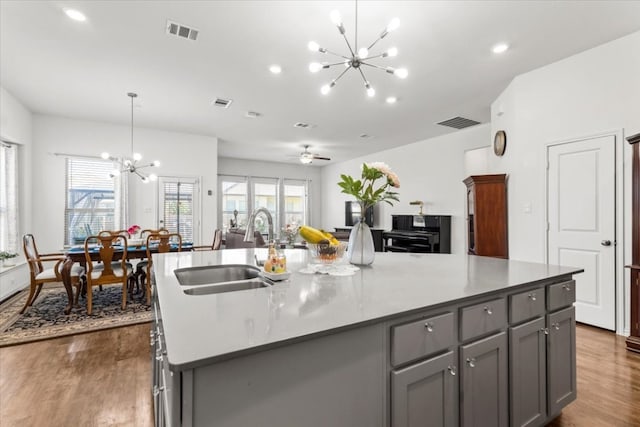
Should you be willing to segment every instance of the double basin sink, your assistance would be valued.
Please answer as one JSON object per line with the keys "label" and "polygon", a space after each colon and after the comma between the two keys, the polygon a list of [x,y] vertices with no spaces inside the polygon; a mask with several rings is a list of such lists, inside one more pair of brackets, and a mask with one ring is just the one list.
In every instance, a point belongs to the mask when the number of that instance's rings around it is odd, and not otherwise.
{"label": "double basin sink", "polygon": [[183,290],[186,295],[203,295],[237,291],[268,287],[274,284],[270,280],[260,275],[260,269],[251,265],[233,264],[229,265],[201,266],[178,269],[174,271],[180,285],[185,287]]}

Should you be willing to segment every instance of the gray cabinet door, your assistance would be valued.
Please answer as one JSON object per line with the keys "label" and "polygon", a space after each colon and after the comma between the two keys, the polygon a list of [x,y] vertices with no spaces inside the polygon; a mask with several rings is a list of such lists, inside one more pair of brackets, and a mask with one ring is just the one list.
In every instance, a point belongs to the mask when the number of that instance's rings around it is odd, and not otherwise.
{"label": "gray cabinet door", "polygon": [[560,412],[562,408],[576,399],[576,381],[575,308],[571,307],[547,315],[547,325],[549,332],[547,344],[547,373],[548,395],[548,413],[552,416]]}
{"label": "gray cabinet door", "polygon": [[511,409],[511,427],[540,425],[546,419],[546,355],[545,320],[542,316],[529,322],[510,329],[509,333],[510,361],[509,367],[510,371]]}
{"label": "gray cabinet door", "polygon": [[505,427],[509,425],[508,390],[508,352],[506,331],[461,347],[460,355],[461,407],[461,425],[466,427],[473,426],[482,427],[486,426]]}
{"label": "gray cabinet door", "polygon": [[392,427],[458,426],[458,384],[456,368],[456,355],[453,350],[444,354],[393,372],[391,376],[392,390]]}

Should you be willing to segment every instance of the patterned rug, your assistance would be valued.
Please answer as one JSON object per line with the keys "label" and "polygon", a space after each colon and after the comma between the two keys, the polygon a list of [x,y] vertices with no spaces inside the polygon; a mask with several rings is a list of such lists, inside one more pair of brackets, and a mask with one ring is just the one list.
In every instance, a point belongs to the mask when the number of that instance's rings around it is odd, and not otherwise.
{"label": "patterned rug", "polygon": [[86,298],[80,298],[78,306],[73,308],[69,315],[65,315],[63,311],[68,302],[67,295],[63,287],[54,287],[44,288],[32,307],[28,308],[23,315],[19,314],[28,294],[28,290],[24,290],[5,301],[0,306],[0,347],[53,338],[147,322],[152,321],[152,312],[142,295],[134,295],[133,302],[130,296],[125,310],[121,310],[121,285],[105,285],[101,291],[97,286],[93,291],[93,310],[92,315],[88,315],[86,309]]}

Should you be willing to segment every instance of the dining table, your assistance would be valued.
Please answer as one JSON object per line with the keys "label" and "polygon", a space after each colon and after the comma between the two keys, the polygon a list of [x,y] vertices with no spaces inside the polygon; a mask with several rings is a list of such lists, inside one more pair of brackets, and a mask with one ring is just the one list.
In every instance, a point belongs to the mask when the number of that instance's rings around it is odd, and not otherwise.
{"label": "dining table", "polygon": [[[86,269],[87,256],[86,258],[84,245],[77,245],[64,250],[65,258],[61,270],[62,282],[65,288],[68,298],[68,304],[63,312],[67,315],[70,313],[74,303],[71,276],[71,270],[74,263],[78,263]],[[147,259],[147,249],[146,245],[127,245],[126,256],[127,260],[138,259]],[[100,261],[99,247],[94,246],[89,248],[89,254],[92,261]],[[114,246],[115,250],[113,261],[121,260],[125,248]],[[181,246],[181,251],[189,251],[193,250],[193,243],[189,242],[183,242]],[[149,246],[150,253],[158,253],[157,245]],[[178,251],[178,244],[172,244],[170,250],[172,252]]]}

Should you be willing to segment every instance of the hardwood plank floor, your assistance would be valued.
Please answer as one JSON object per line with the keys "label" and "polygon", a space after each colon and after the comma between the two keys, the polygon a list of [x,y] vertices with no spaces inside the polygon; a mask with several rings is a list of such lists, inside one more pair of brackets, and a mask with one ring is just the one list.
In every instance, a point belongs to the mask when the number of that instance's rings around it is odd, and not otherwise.
{"label": "hardwood plank floor", "polygon": [[[149,325],[145,324],[62,338],[0,349],[0,423],[3,427],[22,426],[153,426],[152,400],[150,390],[151,374],[149,340]],[[562,414],[551,423],[551,427],[640,426],[640,355],[625,350],[624,338],[600,329],[579,325],[577,331],[577,371],[578,399],[564,409]]]}

